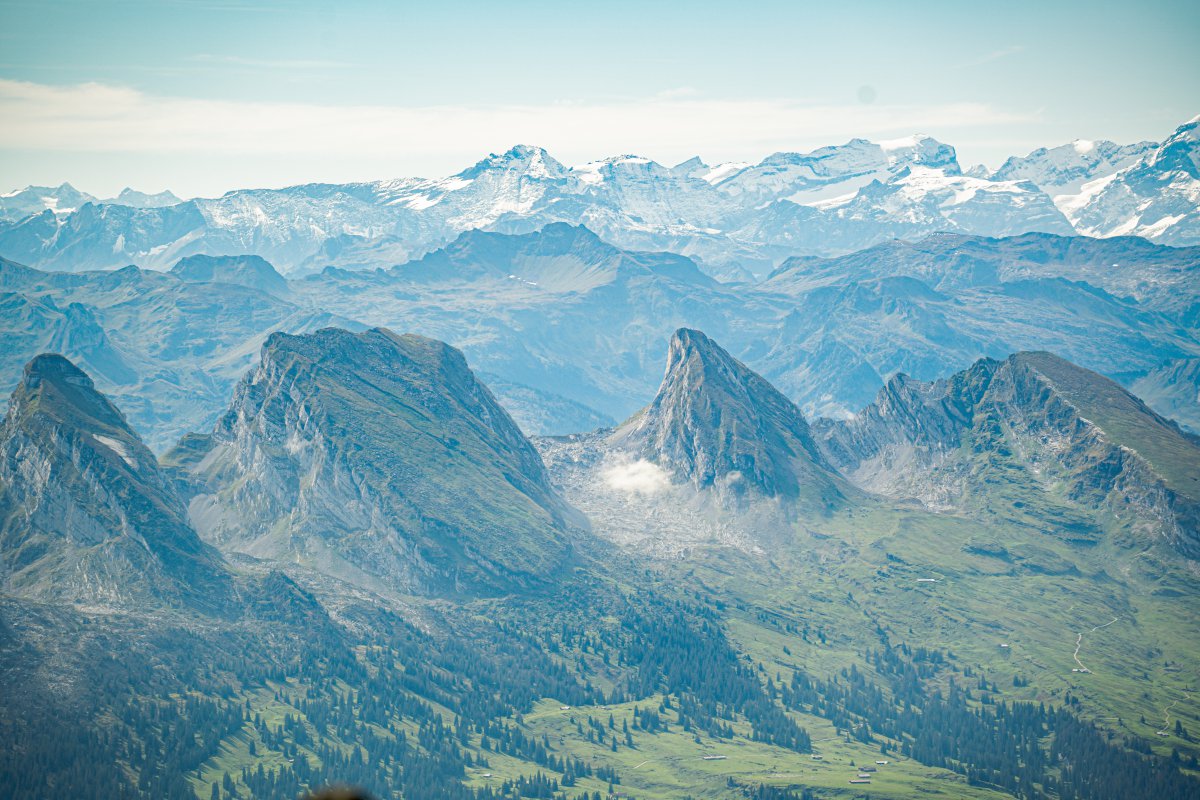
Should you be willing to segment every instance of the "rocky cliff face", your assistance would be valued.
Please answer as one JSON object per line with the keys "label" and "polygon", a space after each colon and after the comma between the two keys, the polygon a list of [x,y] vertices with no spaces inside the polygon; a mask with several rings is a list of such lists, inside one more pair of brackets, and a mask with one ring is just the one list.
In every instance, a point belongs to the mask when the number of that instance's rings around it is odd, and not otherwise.
{"label": "rocky cliff face", "polygon": [[944,382],[920,383],[899,375],[891,380],[874,403],[852,421],[821,421],[816,434],[828,459],[863,488],[894,497],[915,497],[935,508],[1020,516],[1027,509],[1045,530],[1082,542],[1095,541],[1113,520],[1167,540],[1190,557],[1200,553],[1200,482],[1192,467],[1200,456],[1200,441],[1180,430],[1112,381],[1047,353],[1019,353],[1001,362],[986,360]]}
{"label": "rocky cliff face", "polygon": [[655,463],[679,481],[689,482],[699,489],[713,489],[730,498],[748,494],[829,505],[841,499],[839,480],[814,442],[801,410],[780,392],[697,330],[679,329],[670,340],[665,377],[653,403],[614,432],[610,440],[612,445]]}
{"label": "rocky cliff face", "polygon": [[1200,195],[1200,115],[1181,125],[1174,133],[1131,165],[1108,177],[1084,185],[1078,195],[1063,204],[1077,232],[1089,236],[1140,236],[1163,244],[1176,245],[1194,245],[1200,226],[1200,212],[1197,207],[1197,199]]}
{"label": "rocky cliff face", "polygon": [[114,607],[143,607],[164,602],[218,610],[229,597],[231,583],[216,551],[205,545],[187,525],[183,503],[162,474],[153,455],[129,427],[120,411],[95,389],[91,379],[64,357],[47,353],[28,363],[0,431],[0,579],[6,593],[42,600]]}
{"label": "rocky cliff face", "polygon": [[376,329],[359,334],[327,328],[307,336],[272,335],[265,344],[260,364],[237,387],[231,407],[210,435],[186,439],[166,460],[187,470],[195,487],[190,516],[201,534],[224,549],[291,562],[376,590],[395,593],[494,591],[542,582],[567,559],[566,508],[551,490],[540,457],[454,349],[438,341]]}

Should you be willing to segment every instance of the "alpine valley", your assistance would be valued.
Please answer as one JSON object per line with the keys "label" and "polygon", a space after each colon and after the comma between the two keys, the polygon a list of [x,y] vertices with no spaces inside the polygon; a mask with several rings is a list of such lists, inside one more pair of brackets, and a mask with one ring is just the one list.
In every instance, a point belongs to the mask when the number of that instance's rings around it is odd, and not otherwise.
{"label": "alpine valley", "polygon": [[336,782],[403,800],[937,798],[1099,800],[1200,797],[1200,116],[1159,142],[1079,141],[1010,158],[997,169],[961,169],[954,148],[926,136],[774,154],[755,164],[659,163],[628,155],[568,168],[541,148],[518,146],[447,178],[234,191],[209,200],[127,191],[105,201],[69,186],[32,187],[0,197],[0,383],[11,396],[0,430],[0,779],[10,797],[287,798]]}

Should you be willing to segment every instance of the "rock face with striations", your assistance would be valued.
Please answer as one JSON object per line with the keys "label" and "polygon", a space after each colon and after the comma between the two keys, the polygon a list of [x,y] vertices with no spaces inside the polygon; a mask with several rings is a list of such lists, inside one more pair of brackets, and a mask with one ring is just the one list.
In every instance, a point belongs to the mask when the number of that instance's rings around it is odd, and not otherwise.
{"label": "rock face with striations", "polygon": [[230,595],[231,583],[218,552],[203,543],[187,523],[183,503],[159,469],[156,459],[129,426],[120,411],[93,387],[93,380],[62,356],[46,354],[34,358],[26,367],[0,431],[0,583],[5,593],[40,600],[107,607],[143,608],[164,603],[218,611]]}
{"label": "rock face with striations", "polygon": [[665,377],[653,403],[613,432],[611,444],[657,464],[676,479],[691,483],[698,489],[713,488],[729,499],[749,495],[801,501],[818,506],[832,505],[843,498],[842,483],[818,448],[800,409],[759,375],[742,364],[698,330],[680,329],[670,339]]}
{"label": "rock face with striations", "polygon": [[377,329],[355,334],[331,327],[308,335],[273,334],[263,347],[260,365],[243,379],[227,412],[210,435],[187,437],[166,459],[189,473],[193,488],[191,519],[202,535],[225,550],[292,563],[377,591],[395,593],[495,592],[542,583],[568,559],[567,508],[551,491],[541,458],[489,392],[473,375],[460,352],[439,341]]}
{"label": "rock face with striations", "polygon": [[1200,461],[1200,442],[1112,381],[1046,352],[1018,353],[1003,361],[985,359],[947,380],[924,384],[901,375],[890,380],[873,404],[851,421],[821,421],[815,432],[828,459],[864,489],[895,497],[915,497],[935,508],[1015,515],[1064,538],[1081,543],[1094,542],[1113,521],[1167,540],[1189,557],[1200,555],[1200,476],[1194,468]]}

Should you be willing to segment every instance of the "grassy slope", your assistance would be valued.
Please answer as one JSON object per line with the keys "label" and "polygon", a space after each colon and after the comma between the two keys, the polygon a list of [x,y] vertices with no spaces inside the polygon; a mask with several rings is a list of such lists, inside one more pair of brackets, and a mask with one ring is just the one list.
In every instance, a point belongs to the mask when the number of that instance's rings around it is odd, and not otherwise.
{"label": "grassy slope", "polygon": [[[888,759],[889,765],[881,766],[868,791],[872,797],[899,798],[919,795],[935,798],[999,798],[1007,795],[968,785],[961,776],[901,758],[880,755],[878,748],[839,737],[829,722],[812,716],[796,715],[814,738],[814,751],[822,755],[822,760],[749,740],[749,726],[740,724],[733,739],[719,741],[702,734],[700,743],[675,724],[677,716],[667,711],[670,730],[655,734],[633,732],[634,748],[623,745],[622,722],[632,724],[634,707],[657,708],[661,696],[647,701],[606,706],[563,709],[557,700],[543,700],[524,719],[527,733],[539,737],[546,734],[557,755],[569,755],[596,766],[614,767],[622,778],[618,790],[639,798],[741,798],[741,789],[729,787],[729,778],[744,786],[760,783],[789,787],[804,786],[825,789],[828,797],[858,797],[866,788],[847,783],[858,774],[856,766],[875,765],[876,759]],[[222,742],[221,755],[210,760],[191,777],[199,798],[207,800],[213,782],[220,782],[226,772],[236,779],[243,767],[272,769],[286,763],[281,754],[269,752],[250,726]],[[488,760],[488,766],[469,769],[468,785],[498,787],[504,780],[537,773],[538,766],[498,753],[480,751],[476,737],[474,750]],[[276,701],[272,692],[262,691],[248,695],[253,707],[271,727],[280,725],[285,714],[303,716],[297,707]],[[577,733],[576,720],[587,730],[589,716],[605,726],[611,713],[620,743],[615,753],[609,744],[593,744]],[[587,777],[569,792],[607,792],[608,783]],[[255,741],[257,755],[250,755],[249,742]],[[724,756],[710,761],[704,756]]]}
{"label": "grassy slope", "polygon": [[[1200,730],[1200,696],[1191,695],[1200,672],[1200,617],[1186,578],[1163,564],[1174,556],[1156,548],[1132,551],[1104,542],[1094,547],[1072,546],[1016,525],[1001,531],[1009,552],[1048,553],[1074,566],[1078,574],[1045,575],[1038,572],[1047,555],[1024,562],[970,553],[961,549],[984,533],[976,523],[949,517],[928,518],[881,511],[863,517],[846,516],[832,521],[827,530],[837,537],[823,540],[802,534],[793,559],[776,558],[777,570],[708,569],[695,573],[727,595],[752,599],[744,611],[735,610],[729,624],[734,638],[772,673],[798,666],[813,674],[824,674],[853,662],[862,650],[879,644],[877,625],[893,642],[953,651],[960,669],[970,667],[999,685],[1003,696],[1061,704],[1068,693],[1079,700],[1078,712],[1115,730],[1148,739],[1164,755],[1173,747],[1195,752],[1194,744],[1154,734],[1163,726],[1163,707],[1180,700],[1172,712],[1192,732]],[[777,620],[827,629],[827,643],[801,641],[779,629],[766,633],[755,609],[774,610]],[[1076,673],[1074,655],[1079,633],[1083,634],[1078,656],[1091,673]],[[1030,682],[1028,687],[1013,687],[1014,674]],[[917,582],[922,577],[935,577],[936,583]]]}
{"label": "grassy slope", "polygon": [[[892,642],[952,651],[959,676],[968,669],[998,685],[999,697],[1061,704],[1074,697],[1076,712],[1120,734],[1144,738],[1161,754],[1197,752],[1196,744],[1155,734],[1164,725],[1164,709],[1172,704],[1170,727],[1180,718],[1191,733],[1200,732],[1200,696],[1193,694],[1200,662],[1200,619],[1188,577],[1179,573],[1176,556],[1158,548],[1129,549],[1106,535],[1097,546],[1074,545],[1024,524],[1023,509],[1000,513],[987,525],[960,518],[877,508],[834,516],[797,532],[792,545],[762,557],[719,548],[664,567],[662,584],[722,602],[730,638],[746,657],[763,666],[762,675],[789,679],[794,668],[825,677],[853,663],[864,669],[862,652],[880,644],[880,630]],[[633,704],[563,710],[558,700],[546,697],[523,721],[527,735],[547,736],[554,753],[617,769],[624,790],[639,798],[734,798],[742,795],[726,781],[812,787],[828,797],[1000,797],[996,792],[967,786],[960,775],[880,754],[878,747],[844,739],[825,720],[798,714],[823,761],[748,739],[749,727],[741,723],[733,740],[696,739],[673,723],[667,733],[634,732],[634,749],[623,745],[622,721],[632,721]],[[258,758],[248,755],[249,729],[225,741],[222,753],[195,776],[198,795],[206,800],[211,781],[263,760],[268,767],[282,757],[259,748]],[[537,765],[485,751],[490,766],[469,772],[471,785],[493,784],[539,771]],[[299,709],[276,702],[272,689],[248,695],[253,707],[272,725]],[[606,726],[610,712],[617,723],[619,749],[586,741],[588,715]],[[851,763],[872,765],[881,757],[891,761],[867,787],[850,786]],[[584,778],[571,792],[606,790],[606,783]],[[1078,657],[1091,673],[1072,672],[1078,634],[1082,633]],[[987,555],[998,541],[1008,554]],[[965,550],[985,540],[984,552]],[[658,708],[659,697],[638,705]],[[580,737],[573,720],[582,721],[585,734]],[[973,687],[975,678],[960,678],[960,683]],[[1029,685],[1013,686],[1014,675]]]}

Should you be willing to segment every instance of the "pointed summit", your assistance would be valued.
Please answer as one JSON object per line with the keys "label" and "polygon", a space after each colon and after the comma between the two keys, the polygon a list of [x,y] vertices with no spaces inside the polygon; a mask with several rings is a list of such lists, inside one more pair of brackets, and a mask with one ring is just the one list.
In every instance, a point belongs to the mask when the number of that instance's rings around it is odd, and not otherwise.
{"label": "pointed summit", "polygon": [[28,362],[0,432],[0,583],[8,593],[44,600],[97,606],[140,607],[158,602],[216,609],[228,595],[229,580],[215,551],[204,545],[186,523],[183,504],[159,470],[156,459],[127,424],[121,412],[95,388],[92,379],[61,355],[43,354]]}
{"label": "pointed summit", "polygon": [[554,178],[563,177],[568,171],[566,167],[552,157],[544,148],[519,144],[500,154],[492,153],[456,176],[465,179],[473,179],[490,172],[519,172],[530,178]]}
{"label": "pointed summit", "polygon": [[53,353],[37,355],[25,366],[23,380],[13,396],[13,410],[19,418],[30,418],[35,414],[41,414],[57,423],[85,424],[99,429],[121,431],[125,426],[124,419],[118,410],[96,389],[90,377],[63,356]]}
{"label": "pointed summit", "polygon": [[670,172],[675,175],[680,177],[695,178],[700,178],[712,172],[712,168],[707,164],[698,156],[694,156],[670,168]]}
{"label": "pointed summit", "polygon": [[670,340],[665,378],[652,404],[615,431],[612,441],[702,489],[713,487],[738,496],[747,493],[786,499],[801,499],[823,507],[841,498],[840,480],[820,454],[800,409],[770,384],[697,330],[679,329]]}
{"label": "pointed summit", "polygon": [[1193,179],[1200,179],[1200,117],[1191,120],[1177,128],[1150,157],[1149,164],[1161,172],[1184,172]]}

